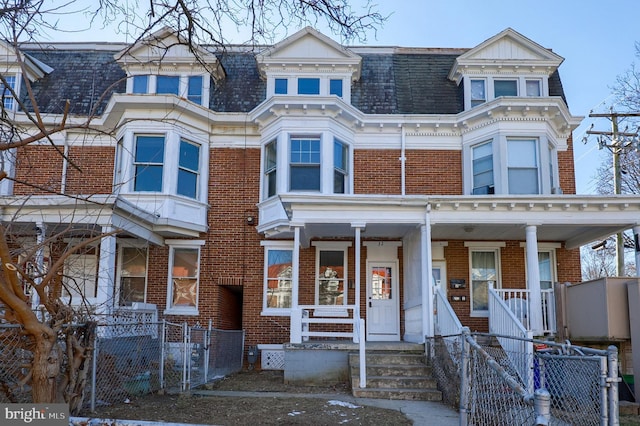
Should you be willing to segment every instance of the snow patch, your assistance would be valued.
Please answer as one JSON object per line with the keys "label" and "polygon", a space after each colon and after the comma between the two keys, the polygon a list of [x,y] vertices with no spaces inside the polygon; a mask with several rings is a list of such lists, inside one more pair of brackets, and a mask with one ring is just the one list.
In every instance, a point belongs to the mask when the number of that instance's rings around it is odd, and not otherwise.
{"label": "snow patch", "polygon": [[355,405],[348,402],[341,401],[337,400],[332,400],[328,401],[328,403],[329,405],[345,407],[345,408],[349,408],[353,409],[360,408],[360,406]]}

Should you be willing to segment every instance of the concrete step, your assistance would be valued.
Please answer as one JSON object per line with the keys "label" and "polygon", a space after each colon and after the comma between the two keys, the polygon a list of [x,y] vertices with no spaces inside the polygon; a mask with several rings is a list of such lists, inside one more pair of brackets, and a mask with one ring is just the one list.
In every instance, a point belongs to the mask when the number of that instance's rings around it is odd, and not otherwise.
{"label": "concrete step", "polygon": [[[427,376],[432,374],[432,369],[424,364],[420,365],[387,364],[371,364],[367,363],[366,370],[367,375],[376,376]],[[359,374],[359,365],[351,366],[351,374]]]}
{"label": "concrete step", "polygon": [[[366,361],[367,365],[372,364],[378,365],[383,364],[391,364],[395,365],[399,364],[403,365],[410,364],[425,364],[425,357],[424,353],[406,353],[374,352],[372,353],[366,352]],[[357,353],[350,353],[350,365],[359,365],[359,357]]]}
{"label": "concrete step", "polygon": [[394,400],[411,400],[434,401],[442,401],[442,395],[440,391],[431,389],[404,389],[382,388],[354,388],[352,389],[353,396],[361,398],[387,399]]}
{"label": "concrete step", "polygon": [[[434,378],[425,376],[372,376],[366,375],[366,387],[375,388],[406,389],[437,389],[437,383]],[[359,373],[353,376],[352,383],[354,387],[359,387]]]}

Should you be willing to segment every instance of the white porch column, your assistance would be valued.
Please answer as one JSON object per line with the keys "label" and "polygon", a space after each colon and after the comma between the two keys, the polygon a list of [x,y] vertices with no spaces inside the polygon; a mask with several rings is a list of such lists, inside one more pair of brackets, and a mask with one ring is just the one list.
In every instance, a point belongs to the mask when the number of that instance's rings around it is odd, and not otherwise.
{"label": "white porch column", "polygon": [[[100,241],[100,245],[98,277],[98,285],[96,297],[96,304],[99,313],[109,314],[113,312],[116,301],[114,300],[115,290],[116,245],[116,235],[109,235],[104,237]],[[102,233],[106,234],[113,231],[113,228],[109,226],[102,227]]]}
{"label": "white porch column", "polygon": [[[35,255],[36,270],[40,273],[44,272],[44,242],[46,239],[46,225],[40,221],[35,224],[36,232],[36,245],[37,249]],[[31,304],[33,310],[37,310],[40,303],[39,295],[35,290],[31,290]],[[38,277],[34,279],[35,284],[40,284],[42,282],[42,278]]]}
{"label": "white porch column", "polygon": [[633,226],[635,257],[636,276],[640,277],[640,226]]}
{"label": "white porch column", "polygon": [[292,257],[292,281],[291,302],[290,335],[290,343],[301,343],[302,339],[301,333],[302,331],[301,319],[302,315],[298,306],[299,302],[298,298],[299,290],[299,262],[300,240],[300,225],[292,225],[294,232],[294,239]]}
{"label": "white porch column", "polygon": [[360,318],[361,316],[360,304],[361,298],[361,283],[360,279],[361,269],[361,231],[367,226],[363,223],[352,223],[351,225],[355,231],[355,252],[354,254],[355,258],[354,260],[355,268],[354,272],[355,276],[354,282],[355,292],[354,304],[355,304],[354,318]]}
{"label": "white porch column", "polygon": [[431,241],[431,227],[430,216],[431,206],[427,204],[425,215],[425,224],[421,226],[421,245],[422,249],[421,258],[421,280],[422,314],[422,336],[421,341],[424,342],[425,336],[434,337],[435,331],[433,313],[434,304],[433,271]]}
{"label": "white porch column", "polygon": [[526,228],[526,247],[527,277],[528,287],[530,291],[529,296],[529,321],[531,330],[534,336],[542,334],[542,307],[540,281],[537,240],[537,227],[534,225],[528,225]]}

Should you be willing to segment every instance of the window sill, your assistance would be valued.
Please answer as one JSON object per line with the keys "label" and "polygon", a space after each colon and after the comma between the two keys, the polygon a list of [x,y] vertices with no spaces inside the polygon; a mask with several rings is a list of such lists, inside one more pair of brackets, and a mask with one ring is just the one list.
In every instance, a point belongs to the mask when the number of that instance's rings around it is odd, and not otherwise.
{"label": "window sill", "polygon": [[197,308],[193,307],[184,307],[180,308],[168,308],[163,311],[164,315],[182,315],[195,316],[199,315],[199,312]]}
{"label": "window sill", "polygon": [[470,317],[483,318],[487,318],[489,317],[489,313],[487,312],[471,312],[470,315]]}
{"label": "window sill", "polygon": [[291,309],[265,309],[267,310],[262,310],[260,315],[263,316],[285,316],[289,317],[291,314]]}

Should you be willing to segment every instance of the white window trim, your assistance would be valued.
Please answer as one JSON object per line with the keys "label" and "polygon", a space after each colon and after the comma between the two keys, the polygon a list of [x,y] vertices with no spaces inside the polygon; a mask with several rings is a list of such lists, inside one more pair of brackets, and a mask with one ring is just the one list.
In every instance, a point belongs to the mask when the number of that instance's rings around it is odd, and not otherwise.
{"label": "white window trim", "polygon": [[496,283],[494,283],[494,288],[502,288],[501,267],[501,248],[507,247],[505,242],[477,241],[465,241],[464,246],[468,248],[469,280],[469,297],[470,317],[489,317],[489,311],[481,310],[483,311],[473,309],[473,279],[471,274],[472,268],[472,252],[494,252],[496,260]]}
{"label": "white window trim", "polygon": [[[190,133],[187,129],[169,125],[159,125],[155,122],[155,126],[147,124],[129,128],[116,136],[119,141],[116,153],[116,161],[114,174],[115,178],[114,191],[123,194],[142,196],[149,194],[156,196],[172,196],[187,201],[193,202],[206,203],[208,198],[208,173],[203,172],[208,170],[209,152],[209,146],[206,140],[196,134]],[[165,144],[163,166],[162,192],[134,191],[135,169],[135,149],[137,136],[161,136],[165,138]],[[181,140],[200,146],[199,165],[197,196],[193,198],[177,194],[177,180],[179,165],[179,153]]]}
{"label": "white window trim", "polygon": [[[326,74],[284,73],[280,73],[267,75],[267,97],[279,96],[296,97],[332,97],[340,99],[345,102],[350,104],[351,96],[351,75],[346,73]],[[312,78],[319,79],[319,94],[298,94],[298,78]],[[342,97],[330,94],[330,80],[342,80]],[[275,79],[287,79],[287,94],[275,94]]]}
{"label": "white window trim", "polygon": [[[262,307],[261,316],[291,316],[291,308],[267,308],[267,302],[268,278],[268,250],[291,250],[293,253],[294,247],[294,241],[261,241],[260,245],[264,248],[263,271]],[[293,286],[294,277],[292,277],[292,288]]]}
{"label": "white window trim", "polygon": [[[343,297],[343,305],[348,305],[348,248],[352,246],[352,243],[347,241],[343,242],[325,241],[312,241],[312,246],[316,247],[315,272],[315,286],[314,303],[319,306],[319,279],[320,257],[320,251],[343,251],[343,274],[344,272],[343,283],[344,292]],[[344,313],[341,311],[338,316],[347,316],[347,312],[345,309]],[[326,313],[315,312],[318,315],[327,316]],[[325,305],[333,307],[340,305]],[[332,315],[336,315],[334,311]]]}
{"label": "white window trim", "polygon": [[[180,73],[161,72],[153,74],[145,72],[136,72],[129,75],[126,82],[126,94],[133,94],[133,77],[137,75],[148,75],[147,88],[147,94],[152,95],[156,94],[157,82],[157,75],[168,76],[174,76],[179,77],[179,84],[178,97],[188,99],[188,81],[190,76],[202,76],[202,80],[203,84],[202,89],[202,96],[201,103],[195,105],[200,105],[205,107],[209,106],[211,86],[211,79],[210,74],[202,72]],[[134,94],[138,96],[143,94]],[[165,96],[170,94],[161,94]]]}
{"label": "white window trim", "polygon": [[[181,315],[194,316],[199,315],[199,291],[201,268],[201,247],[205,245],[205,240],[176,240],[171,239],[165,240],[165,244],[169,247],[168,266],[166,307],[164,311],[164,315]],[[177,248],[198,249],[198,264],[196,280],[196,307],[172,307],[173,287],[172,279],[173,277],[172,270],[174,258],[174,249]]]}

